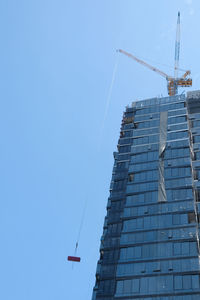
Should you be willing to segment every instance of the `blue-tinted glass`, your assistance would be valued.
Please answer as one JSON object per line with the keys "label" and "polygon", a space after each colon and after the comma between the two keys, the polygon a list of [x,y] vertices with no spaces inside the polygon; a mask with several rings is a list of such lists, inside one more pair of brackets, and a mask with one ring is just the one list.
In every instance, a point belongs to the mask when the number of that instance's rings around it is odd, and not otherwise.
{"label": "blue-tinted glass", "polygon": [[[115,152],[111,191],[107,208],[108,209],[101,246],[102,251],[99,265],[100,279],[97,275],[96,296],[93,300],[109,300],[120,296],[121,300],[134,298],[136,300],[196,300],[200,298],[199,273],[199,262],[196,235],[196,221],[192,222],[194,213],[194,195],[200,196],[200,188],[198,188],[200,176],[200,147],[190,143],[189,132],[195,143],[200,143],[200,130],[195,128],[200,128],[200,114],[190,114],[186,104],[185,95],[150,99],[135,103],[132,107],[126,109],[124,118],[132,118],[132,120],[123,119],[119,142],[119,150],[122,154]],[[161,132],[160,124],[162,124],[164,114],[159,113],[168,111],[167,128],[167,137],[166,146],[163,157],[159,157]],[[159,181],[163,176],[160,172],[162,166],[164,176],[163,181],[167,198],[161,203],[158,195]],[[116,290],[111,294],[114,284],[117,278]],[[102,276],[110,276],[110,280]],[[197,294],[192,296],[192,290]]]}
{"label": "blue-tinted glass", "polygon": [[183,275],[183,289],[191,289],[191,275]]}
{"label": "blue-tinted glass", "polygon": [[133,279],[132,282],[132,293],[138,293],[139,291],[140,284],[139,283],[139,279]]}
{"label": "blue-tinted glass", "polygon": [[192,277],[192,289],[198,289],[199,287],[199,275],[194,275],[190,276]]}
{"label": "blue-tinted glass", "polygon": [[182,276],[174,276],[174,286],[175,290],[181,290],[183,288],[182,283]]}
{"label": "blue-tinted glass", "polygon": [[124,283],[124,293],[126,294],[130,294],[132,290],[132,280],[125,280]]}
{"label": "blue-tinted glass", "polygon": [[123,281],[118,281],[117,283],[116,294],[123,294]]}

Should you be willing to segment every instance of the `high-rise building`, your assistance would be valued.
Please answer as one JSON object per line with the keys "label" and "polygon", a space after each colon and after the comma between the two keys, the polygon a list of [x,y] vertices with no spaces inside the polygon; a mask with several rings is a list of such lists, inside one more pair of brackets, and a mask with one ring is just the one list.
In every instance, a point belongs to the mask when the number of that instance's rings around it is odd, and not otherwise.
{"label": "high-rise building", "polygon": [[156,98],[135,102],[125,110],[123,117],[118,145],[118,151],[114,153],[114,165],[107,208],[100,248],[100,257],[97,264],[96,281],[93,293],[93,300],[132,300],[200,300],[199,225],[200,199],[200,90],[171,97]]}

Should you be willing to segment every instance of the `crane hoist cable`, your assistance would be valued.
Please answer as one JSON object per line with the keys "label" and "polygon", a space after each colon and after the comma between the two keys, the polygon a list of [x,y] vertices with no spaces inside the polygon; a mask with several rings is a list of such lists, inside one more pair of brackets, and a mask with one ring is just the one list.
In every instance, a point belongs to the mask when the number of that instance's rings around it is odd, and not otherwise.
{"label": "crane hoist cable", "polygon": [[[108,111],[112,94],[113,87],[117,70],[119,58],[117,55],[112,75],[112,77],[108,93],[106,104],[103,121],[102,123],[100,135],[99,140],[101,144],[101,142],[103,129],[104,127],[104,125]],[[68,256],[68,261],[76,262],[80,262],[81,258],[77,256],[77,252],[82,229],[85,217],[86,210],[87,206],[88,199],[86,196],[84,205],[81,219],[76,242],[73,256]],[[100,143],[99,146],[100,148]]]}
{"label": "crane hoist cable", "polygon": [[74,251],[74,255],[72,256],[68,256],[68,261],[76,262],[80,262],[81,261],[81,257],[77,256],[77,252],[79,244],[80,237],[84,221],[85,217],[85,215],[87,204],[87,199],[86,197],[83,210],[80,224],[78,233],[76,242]]}

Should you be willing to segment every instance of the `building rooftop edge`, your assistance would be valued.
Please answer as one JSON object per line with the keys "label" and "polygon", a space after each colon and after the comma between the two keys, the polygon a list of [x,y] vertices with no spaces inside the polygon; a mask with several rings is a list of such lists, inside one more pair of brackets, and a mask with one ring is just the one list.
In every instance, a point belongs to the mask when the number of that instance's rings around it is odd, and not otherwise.
{"label": "building rooftop edge", "polygon": [[131,102],[132,103],[128,105],[127,104],[126,109],[131,108],[141,108],[145,106],[157,104],[166,104],[172,102],[176,99],[177,100],[182,100],[186,98],[200,98],[200,90],[196,90],[194,91],[190,91],[185,94],[186,93],[182,93],[178,95],[172,96],[160,97],[156,97],[140,100],[135,100]]}

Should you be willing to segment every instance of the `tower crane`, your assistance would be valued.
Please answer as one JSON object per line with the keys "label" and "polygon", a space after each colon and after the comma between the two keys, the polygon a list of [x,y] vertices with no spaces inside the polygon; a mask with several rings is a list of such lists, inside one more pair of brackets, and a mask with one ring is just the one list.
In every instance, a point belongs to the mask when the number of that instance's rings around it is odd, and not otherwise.
{"label": "tower crane", "polygon": [[177,27],[176,35],[175,50],[175,56],[174,73],[174,77],[170,76],[164,72],[131,54],[121,49],[117,50],[121,53],[125,55],[143,65],[155,72],[166,78],[167,82],[168,96],[173,96],[177,94],[178,92],[178,87],[188,87],[192,86],[192,79],[187,77],[192,73],[188,70],[180,77],[178,77],[179,62],[180,44],[180,12],[178,12]]}

